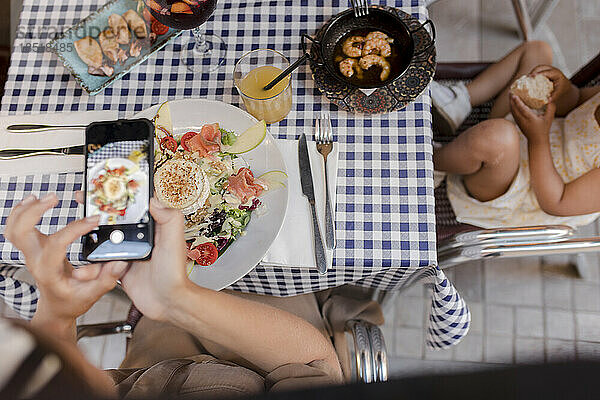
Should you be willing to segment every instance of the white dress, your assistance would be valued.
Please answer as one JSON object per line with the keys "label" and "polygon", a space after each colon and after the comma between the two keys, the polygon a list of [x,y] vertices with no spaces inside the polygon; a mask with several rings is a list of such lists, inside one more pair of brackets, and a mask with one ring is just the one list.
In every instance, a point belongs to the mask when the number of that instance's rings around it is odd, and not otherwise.
{"label": "white dress", "polygon": [[[520,149],[521,159],[517,175],[506,193],[491,201],[481,202],[473,198],[466,192],[461,175],[447,175],[447,189],[448,197],[459,222],[466,223],[485,228],[502,227],[512,227],[555,224],[562,224],[574,227],[588,224],[594,221],[600,213],[563,217],[552,216],[542,211],[530,183],[530,176],[526,138],[521,134]],[[589,171],[600,166],[600,127],[594,113],[600,104],[600,92],[586,102],[570,112],[565,118],[556,118],[553,122],[549,133],[552,158],[557,171],[566,184]],[[512,120],[512,114],[506,118]]]}

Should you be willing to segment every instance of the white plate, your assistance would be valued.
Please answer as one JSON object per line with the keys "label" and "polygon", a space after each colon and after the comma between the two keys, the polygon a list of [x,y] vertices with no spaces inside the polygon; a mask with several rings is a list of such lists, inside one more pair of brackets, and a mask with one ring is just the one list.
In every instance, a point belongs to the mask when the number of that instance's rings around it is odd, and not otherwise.
{"label": "white plate", "polygon": [[[284,221],[288,200],[288,191],[287,187],[267,193],[260,198],[267,210],[259,216],[257,212],[252,213],[251,221],[246,228],[245,235],[238,238],[213,265],[207,267],[195,266],[189,278],[199,285],[217,290],[227,287],[241,278],[254,268],[261,260],[278,234]],[[188,131],[199,131],[202,125],[217,122],[221,128],[233,131],[239,135],[258,121],[249,114],[234,106],[221,102],[202,99],[183,99],[169,102],[173,125],[174,135],[178,136]],[[248,163],[255,176],[259,176],[266,172],[277,170],[287,172],[284,160],[269,130],[263,142],[253,150],[242,155],[244,161]],[[135,115],[135,117],[153,119],[160,105],[156,105]]]}

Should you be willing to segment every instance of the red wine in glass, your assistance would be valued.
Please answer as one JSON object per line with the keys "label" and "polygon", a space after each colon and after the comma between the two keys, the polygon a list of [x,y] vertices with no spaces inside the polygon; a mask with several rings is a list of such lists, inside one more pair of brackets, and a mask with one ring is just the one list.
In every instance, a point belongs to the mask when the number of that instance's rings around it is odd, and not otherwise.
{"label": "red wine in glass", "polygon": [[216,6],[217,0],[145,0],[146,5],[151,13],[157,20],[163,24],[176,29],[187,30],[195,28],[203,24],[212,14]]}
{"label": "red wine in glass", "polygon": [[226,46],[222,38],[214,34],[208,35],[200,30],[199,26],[205,23],[213,13],[217,4],[217,0],[143,0],[152,16],[159,22],[174,29],[186,30],[191,29],[194,37],[194,41],[183,45],[181,56],[181,61],[189,70],[202,73],[213,71],[225,62]]}

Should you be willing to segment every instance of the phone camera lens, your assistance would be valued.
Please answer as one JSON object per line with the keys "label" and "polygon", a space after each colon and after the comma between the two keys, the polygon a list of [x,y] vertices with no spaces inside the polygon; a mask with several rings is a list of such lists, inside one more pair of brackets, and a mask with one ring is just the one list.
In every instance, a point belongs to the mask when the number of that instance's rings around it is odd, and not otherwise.
{"label": "phone camera lens", "polygon": [[123,242],[124,238],[124,233],[120,230],[115,230],[111,232],[110,237],[110,241],[115,244],[119,244],[119,243]]}

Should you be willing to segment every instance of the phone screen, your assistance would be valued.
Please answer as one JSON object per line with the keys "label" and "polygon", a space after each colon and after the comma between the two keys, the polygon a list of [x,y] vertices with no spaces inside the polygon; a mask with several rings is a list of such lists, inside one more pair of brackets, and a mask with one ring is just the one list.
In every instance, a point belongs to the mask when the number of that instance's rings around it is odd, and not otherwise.
{"label": "phone screen", "polygon": [[121,120],[112,122],[103,122],[91,124],[86,131],[85,217],[100,215],[99,227],[87,235],[84,252],[89,260],[112,259],[126,259],[143,258],[144,254],[143,245],[153,238],[147,227],[151,219],[149,213],[149,201],[152,190],[151,165],[153,127],[149,120]]}
{"label": "phone screen", "polygon": [[107,137],[101,137],[93,143],[88,145],[87,172],[87,190],[86,217],[100,215],[100,225],[133,224],[144,222],[148,222],[149,184],[148,140],[130,140],[106,141]]}

